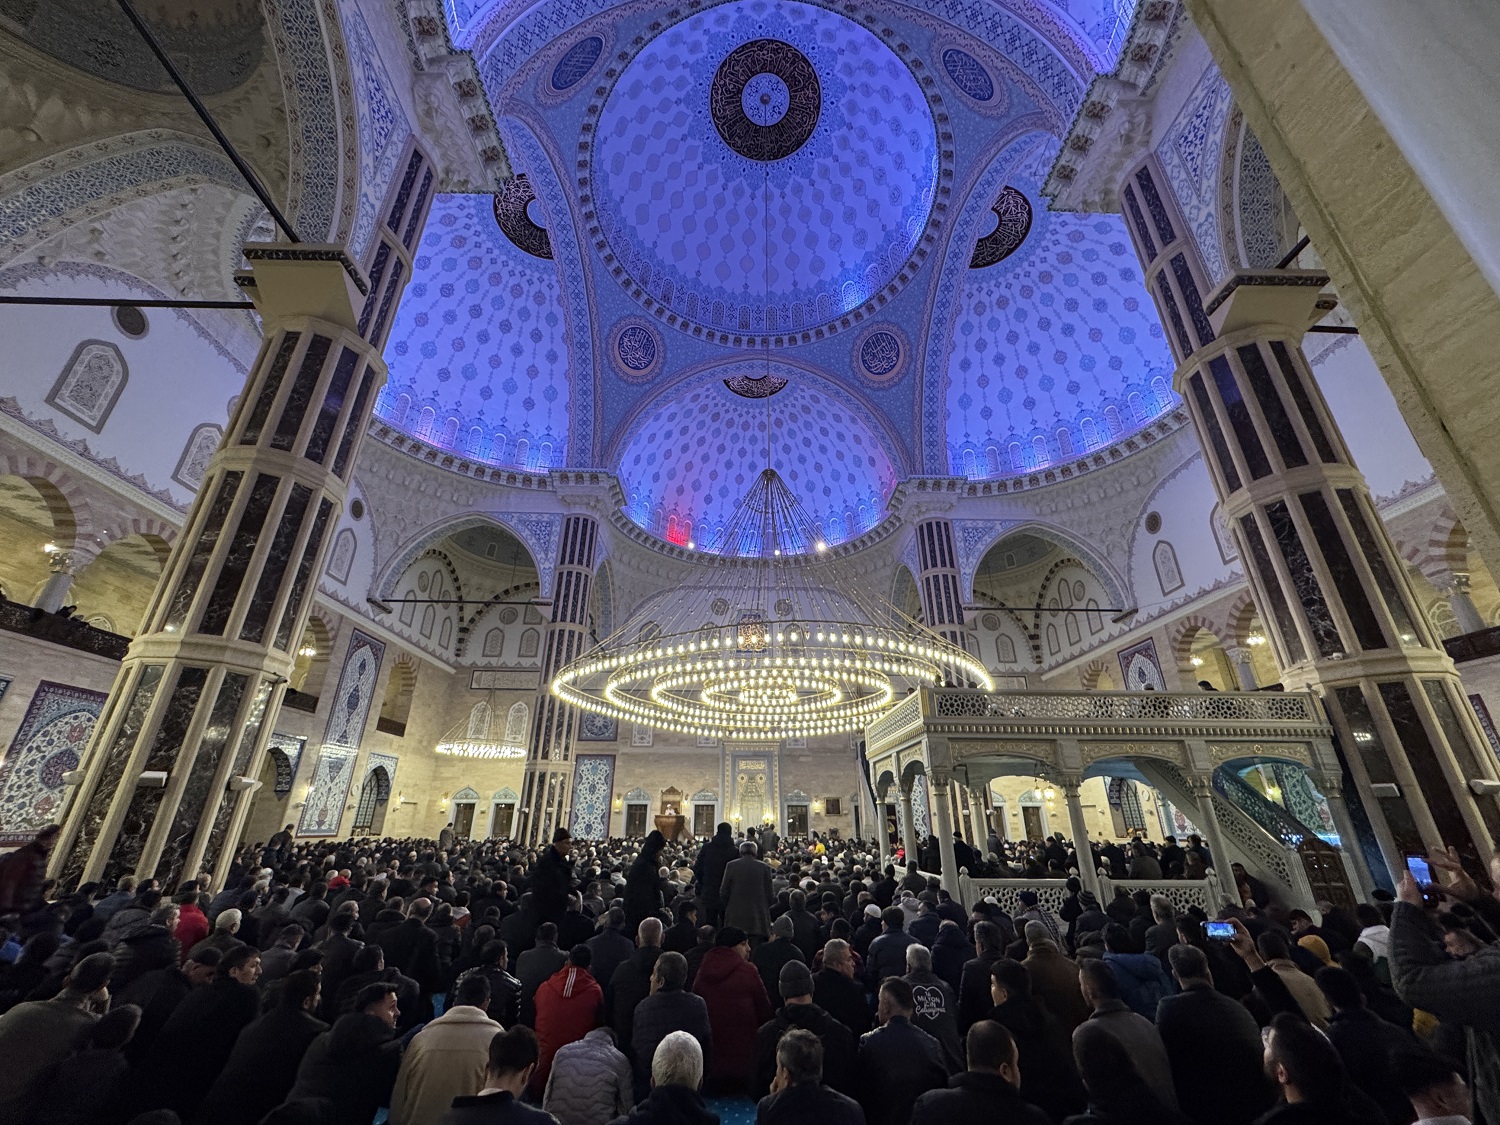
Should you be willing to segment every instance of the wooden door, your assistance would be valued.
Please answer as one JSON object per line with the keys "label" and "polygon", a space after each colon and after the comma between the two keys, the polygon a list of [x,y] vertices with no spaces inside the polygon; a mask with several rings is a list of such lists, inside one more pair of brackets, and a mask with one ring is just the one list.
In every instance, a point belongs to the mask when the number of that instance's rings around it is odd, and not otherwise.
{"label": "wooden door", "polygon": [[648,806],[644,804],[628,804],[626,808],[626,817],[625,834],[627,838],[643,838],[647,832],[647,818]]}
{"label": "wooden door", "polygon": [[514,803],[494,803],[492,817],[491,837],[506,839],[512,836],[515,808]]}
{"label": "wooden door", "polygon": [[697,837],[712,837],[716,831],[715,818],[715,804],[694,804],[692,834]]}
{"label": "wooden door", "polygon": [[1042,825],[1042,811],[1040,806],[1028,805],[1022,807],[1025,832],[1028,839],[1039,840],[1045,836]]}
{"label": "wooden door", "polygon": [[787,834],[794,837],[807,837],[808,833],[809,811],[809,805],[787,805]]}
{"label": "wooden door", "polygon": [[459,839],[467,839],[471,835],[475,806],[474,802],[459,802],[455,804],[454,823],[454,830]]}

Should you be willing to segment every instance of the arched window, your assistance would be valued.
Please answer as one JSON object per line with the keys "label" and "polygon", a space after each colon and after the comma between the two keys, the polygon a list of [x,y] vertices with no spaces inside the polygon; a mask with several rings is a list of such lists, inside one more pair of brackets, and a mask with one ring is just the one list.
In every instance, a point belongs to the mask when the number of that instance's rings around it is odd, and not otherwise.
{"label": "arched window", "polygon": [[428,605],[424,610],[420,628],[420,633],[423,638],[431,638],[436,618],[436,611],[434,606]]}
{"label": "arched window", "polygon": [[1045,438],[1040,435],[1035,435],[1032,440],[1033,451],[1035,458],[1035,467],[1042,467],[1050,463],[1051,458]]}
{"label": "arched window", "polygon": [[990,444],[986,450],[986,456],[987,464],[990,475],[997,475],[1001,472],[999,451],[997,446]]}
{"label": "arched window", "polygon": [[1024,471],[1026,467],[1022,445],[1019,441],[1011,441],[1008,446],[1012,471]]}
{"label": "arched window", "polygon": [[504,640],[504,631],[498,628],[492,628],[486,633],[483,645],[483,657],[499,657],[503,656]]}
{"label": "arched window", "polygon": [[1101,610],[1095,598],[1089,598],[1085,605],[1087,624],[1091,634],[1096,634],[1102,631],[1104,626]]}
{"label": "arched window", "polygon": [[488,737],[492,720],[492,709],[486,701],[479,701],[471,709],[466,736],[472,739],[484,739]]}
{"label": "arched window", "polygon": [[1148,416],[1144,404],[1142,395],[1138,392],[1131,392],[1127,397],[1127,402],[1132,418],[1137,422],[1144,422]]}
{"label": "arched window", "polygon": [[527,458],[529,453],[529,441],[525,438],[521,438],[516,443],[514,459],[516,465],[523,468],[529,467]]}
{"label": "arched window", "polygon": [[504,741],[506,745],[524,747],[527,743],[529,732],[529,708],[525,702],[516,702],[510,708],[508,712],[505,730]]}
{"label": "arched window", "polygon": [[1184,582],[1175,549],[1169,541],[1163,540],[1157,543],[1153,549],[1153,562],[1163,595],[1169,594],[1181,588]]}
{"label": "arched window", "polygon": [[1056,655],[1061,651],[1061,647],[1059,639],[1059,635],[1055,625],[1049,623],[1046,627],[1046,641],[1049,655]]}
{"label": "arched window", "polygon": [[996,639],[997,653],[998,662],[1002,664],[1014,664],[1016,660],[1016,650],[1015,645],[1011,637],[1001,633]]}
{"label": "arched window", "polygon": [[1106,425],[1111,436],[1119,436],[1123,431],[1123,425],[1118,408],[1112,405],[1105,408],[1104,412]]}
{"label": "arched window", "polygon": [[1100,437],[1096,421],[1091,417],[1085,417],[1079,424],[1086,448],[1092,449],[1100,445]]}
{"label": "arched window", "polygon": [[1073,445],[1071,433],[1065,428],[1061,428],[1056,431],[1056,437],[1060,453],[1064,458],[1073,455]]}
{"label": "arched window", "polygon": [[966,477],[974,478],[979,475],[976,455],[973,449],[965,449],[962,454],[963,472]]}
{"label": "arched window", "polygon": [[540,644],[540,634],[538,630],[532,628],[524,631],[521,637],[519,655],[523,658],[533,658],[538,655]]}
{"label": "arched window", "polygon": [[327,576],[342,584],[348,581],[356,548],[356,533],[350,528],[344,528],[336,536],[326,570]]}

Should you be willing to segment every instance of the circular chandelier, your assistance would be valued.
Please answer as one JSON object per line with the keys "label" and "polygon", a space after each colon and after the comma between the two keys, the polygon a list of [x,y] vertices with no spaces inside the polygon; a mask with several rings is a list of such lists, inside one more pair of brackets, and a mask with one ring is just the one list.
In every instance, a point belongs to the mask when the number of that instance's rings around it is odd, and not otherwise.
{"label": "circular chandelier", "polygon": [[527,750],[521,743],[527,735],[525,731],[515,732],[505,729],[510,724],[501,722],[495,714],[494,694],[492,691],[485,707],[475,707],[468,717],[453,726],[435,746],[436,753],[448,756],[483,759],[514,759],[527,757]]}
{"label": "circular chandelier", "polygon": [[561,669],[550,686],[554,696],[584,710],[664,730],[733,741],[768,741],[860,731],[917,683],[971,685],[993,690],[993,681],[979,659],[909,618],[892,604],[868,591],[868,580],[829,549],[820,529],[773,468],[766,468],[735,509],[713,544],[699,544],[712,565],[700,566],[698,580],[651,601],[593,651]]}

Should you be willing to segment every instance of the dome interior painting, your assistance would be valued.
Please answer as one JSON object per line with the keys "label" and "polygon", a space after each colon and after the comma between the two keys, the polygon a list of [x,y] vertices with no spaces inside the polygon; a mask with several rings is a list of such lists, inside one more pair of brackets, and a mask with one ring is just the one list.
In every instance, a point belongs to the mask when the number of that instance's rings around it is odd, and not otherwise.
{"label": "dome interior painting", "polygon": [[[1174,364],[1122,219],[1117,215],[1059,213],[1048,209],[1038,190],[1057,151],[1056,141],[1039,138],[997,200],[992,228],[981,233],[980,248],[1009,227],[1015,246],[1000,257],[976,258],[963,280],[948,367],[948,429],[951,472],[977,480],[1022,475],[1073,459],[1126,438],[1179,404],[1171,385]],[[1029,203],[1029,227],[1019,205],[1018,196]]]}
{"label": "dome interior painting", "polygon": [[880,521],[897,474],[890,451],[877,435],[876,422],[825,379],[791,368],[759,375],[761,379],[787,379],[781,391],[755,400],[728,387],[737,377],[724,370],[713,371],[670,389],[634,423],[618,457],[627,513],[635,523],[674,543],[714,552],[728,517],[768,464],[779,472],[795,497],[833,546],[858,537]]}
{"label": "dome interior painting", "polygon": [[391,375],[375,406],[378,418],[430,444],[485,464],[544,471],[565,464],[568,437],[569,353],[555,267],[517,247],[499,228],[492,197],[484,195],[439,195],[434,204],[414,261],[414,272],[385,351]]}

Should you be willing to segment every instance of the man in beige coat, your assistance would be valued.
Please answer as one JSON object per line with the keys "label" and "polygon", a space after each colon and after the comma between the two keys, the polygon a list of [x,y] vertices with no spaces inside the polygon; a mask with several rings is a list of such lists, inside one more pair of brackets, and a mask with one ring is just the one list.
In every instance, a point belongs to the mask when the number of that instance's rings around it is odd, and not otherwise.
{"label": "man in beige coat", "polygon": [[455,1098],[477,1095],[484,1086],[490,1042],[504,1028],[486,1014],[490,996],[489,978],[476,974],[461,981],[453,1007],[426,1025],[410,1042],[403,1057],[392,1094],[390,1116],[391,1125],[439,1125]]}

